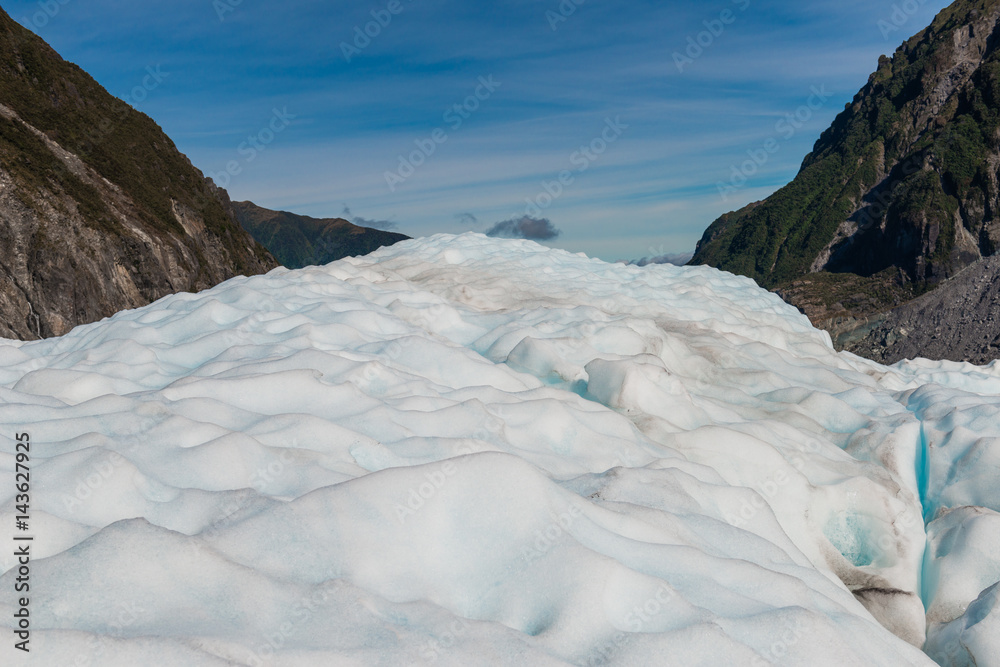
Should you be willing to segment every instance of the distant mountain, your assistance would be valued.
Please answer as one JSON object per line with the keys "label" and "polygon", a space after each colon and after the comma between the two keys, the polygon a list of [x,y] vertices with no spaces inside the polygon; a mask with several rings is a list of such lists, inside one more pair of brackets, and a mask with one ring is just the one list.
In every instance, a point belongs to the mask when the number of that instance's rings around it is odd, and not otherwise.
{"label": "distant mountain", "polygon": [[364,255],[384,246],[388,246],[410,238],[401,234],[358,226],[342,218],[318,219],[283,211],[274,211],[246,202],[232,202],[232,209],[237,220],[254,238],[271,252],[282,265],[293,269],[311,265],[322,265],[345,257]]}
{"label": "distant mountain", "polygon": [[818,140],[793,181],[767,199],[721,217],[707,229],[692,261],[752,277],[802,309],[818,325],[828,328],[842,346],[849,346],[875,321],[884,322],[888,311],[938,287],[958,273],[1000,250],[1000,189],[997,182],[1000,163],[1000,0],[960,0],[942,11],[930,26],[900,46],[891,59],[883,56],[867,84]]}
{"label": "distant mountain", "polygon": [[64,334],[77,325],[101,319],[123,309],[139,307],[173,292],[204,290],[238,274],[257,274],[276,266],[275,259],[228,215],[214,188],[151,119],[110,94],[80,68],[65,61],[41,39],[15,22],[0,8],[0,337],[30,339]]}

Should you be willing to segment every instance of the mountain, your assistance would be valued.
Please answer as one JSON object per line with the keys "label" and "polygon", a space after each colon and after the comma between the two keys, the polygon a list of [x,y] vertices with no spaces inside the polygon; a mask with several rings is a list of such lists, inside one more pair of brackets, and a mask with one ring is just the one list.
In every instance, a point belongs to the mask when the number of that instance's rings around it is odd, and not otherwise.
{"label": "mountain", "polygon": [[[174,296],[52,339],[21,344],[0,339],[0,454],[12,459],[19,448],[45,457],[31,490],[32,512],[20,510],[9,486],[0,509],[0,534],[9,546],[21,513],[31,531],[30,600],[4,602],[0,665],[23,665],[447,665],[456,667],[730,665],[878,666],[997,665],[1000,643],[1000,361],[987,368],[919,360],[890,368],[834,350],[800,312],[747,279],[704,267],[614,265],[523,240],[441,235],[396,244],[359,258],[225,283],[199,294]],[[12,591],[29,569],[10,546],[0,552],[0,590]],[[21,610],[30,621],[30,657],[15,649]]]}
{"label": "mountain", "polygon": [[0,8],[0,337],[30,339],[64,334],[77,325],[98,320],[124,309],[139,307],[173,292],[203,290],[237,275],[262,273],[276,266],[275,259],[228,215],[214,188],[151,119],[110,94],[80,68],[65,61],[41,39],[15,22]]}
{"label": "mountain", "polygon": [[869,327],[896,307],[938,287],[967,268],[1000,250],[1000,189],[997,184],[1000,161],[1000,56],[998,52],[1000,0],[960,0],[942,11],[928,27],[901,45],[891,58],[883,56],[868,82],[819,138],[794,180],[769,198],[717,219],[704,233],[692,261],[749,276],[802,309],[814,323],[828,329],[843,346],[858,337],[857,327]]}
{"label": "mountain", "polygon": [[318,219],[283,211],[274,211],[246,202],[232,202],[233,215],[254,238],[271,252],[283,266],[294,269],[312,265],[322,265],[349,256],[359,256],[410,238],[401,234],[358,226],[344,219]]}

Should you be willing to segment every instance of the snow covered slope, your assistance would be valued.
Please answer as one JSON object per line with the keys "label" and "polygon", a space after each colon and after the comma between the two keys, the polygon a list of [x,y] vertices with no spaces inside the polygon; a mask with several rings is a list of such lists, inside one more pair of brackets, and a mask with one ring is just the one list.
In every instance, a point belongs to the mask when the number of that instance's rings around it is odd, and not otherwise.
{"label": "snow covered slope", "polygon": [[[415,240],[322,267],[231,280],[205,293],[176,295],[53,339],[29,343],[0,341],[0,472],[0,572],[1,663],[40,665],[911,665],[940,664],[1000,665],[1000,368],[910,361],[889,369],[832,349],[827,333],[751,281],[704,267],[611,265],[537,245],[470,234]],[[31,654],[14,651],[14,452],[16,433],[31,435]]]}

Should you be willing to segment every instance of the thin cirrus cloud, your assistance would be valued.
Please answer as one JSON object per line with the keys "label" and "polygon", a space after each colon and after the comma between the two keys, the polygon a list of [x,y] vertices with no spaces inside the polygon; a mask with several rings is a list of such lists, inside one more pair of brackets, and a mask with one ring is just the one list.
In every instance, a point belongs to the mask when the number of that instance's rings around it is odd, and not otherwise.
{"label": "thin cirrus cloud", "polygon": [[[317,217],[332,217],[348,200],[370,225],[393,226],[411,236],[489,227],[488,221],[548,220],[559,235],[536,234],[545,243],[613,260],[688,253],[713,218],[767,195],[791,179],[815,140],[866,81],[878,58],[927,24],[948,2],[928,1],[886,38],[878,22],[892,19],[894,1],[847,0],[792,3],[769,0],[676,1],[648,0],[578,4],[565,21],[549,22],[561,4],[555,0],[466,3],[455,0],[401,0],[403,9],[348,63],[341,49],[386,3],[333,3],[299,0],[282,3],[232,3],[222,20],[209,0],[174,0],[166,13],[163,4],[98,0],[66,3],[42,25],[31,24],[38,0],[8,0],[3,7],[117,95],[127,97],[148,65],[160,65],[170,76],[134,106],[152,116],[204,173],[218,173],[233,159],[242,167],[228,186],[234,198]],[[804,103],[812,86],[826,86],[832,95],[741,188],[723,201],[718,188],[753,149],[775,134],[775,123]],[[295,115],[294,121],[250,162],[239,153],[240,143],[263,127],[275,108]],[[572,156],[599,138],[605,121],[618,117],[629,128],[581,171]],[[728,8],[737,18],[716,36],[679,72],[675,59]],[[494,93],[462,110],[460,126],[445,115],[474,96],[480,76],[501,82]],[[385,176],[401,168],[400,158],[421,163],[393,190]],[[550,203],[544,195],[564,170],[573,178]],[[427,148],[437,128],[447,139]]]}

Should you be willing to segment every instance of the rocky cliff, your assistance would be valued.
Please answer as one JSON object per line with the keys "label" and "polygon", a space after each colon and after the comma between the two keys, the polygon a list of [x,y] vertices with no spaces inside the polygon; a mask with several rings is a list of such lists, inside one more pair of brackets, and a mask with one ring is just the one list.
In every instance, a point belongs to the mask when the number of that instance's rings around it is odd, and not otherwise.
{"label": "rocky cliff", "polygon": [[123,309],[139,307],[170,293],[206,289],[235,275],[262,273],[277,265],[273,257],[227,213],[213,184],[198,171],[151,119],[108,93],[81,69],[63,59],[37,36],[20,26],[0,8],[0,337],[24,339],[61,335],[77,325],[101,319]]}
{"label": "rocky cliff", "polygon": [[818,325],[828,328],[845,346],[856,340],[855,329],[883,320],[885,313],[937,288],[961,271],[1000,250],[1000,52],[1000,0],[959,0],[941,12],[929,27],[902,44],[891,57],[882,57],[866,85],[814,145],[793,182],[767,199],[720,218],[707,229],[692,260],[752,277],[802,309]]}

